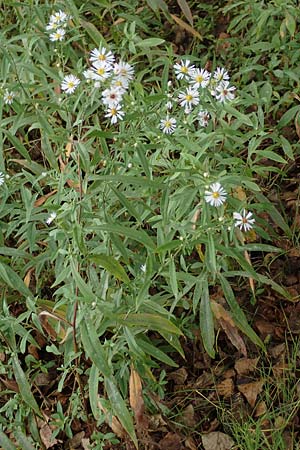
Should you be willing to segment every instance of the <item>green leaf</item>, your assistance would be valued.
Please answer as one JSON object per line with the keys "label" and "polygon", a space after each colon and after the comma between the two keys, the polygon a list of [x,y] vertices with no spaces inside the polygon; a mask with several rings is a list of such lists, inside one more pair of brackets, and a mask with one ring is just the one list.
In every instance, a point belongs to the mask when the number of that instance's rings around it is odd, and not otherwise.
{"label": "green leaf", "polygon": [[13,431],[13,433],[14,435],[20,445],[22,449],[23,450],[34,450],[36,449],[31,443],[26,436],[21,430],[21,429],[18,428]]}
{"label": "green leaf", "polygon": [[169,263],[169,274],[170,284],[171,290],[175,298],[176,299],[177,299],[178,293],[178,285],[176,276],[176,272],[175,263],[173,258],[172,257]]}
{"label": "green leaf", "polygon": [[183,13],[185,17],[188,21],[191,26],[193,27],[193,17],[189,6],[186,0],[177,0],[177,2]]}
{"label": "green leaf", "polygon": [[[93,190],[100,186],[105,182],[110,182],[115,184],[121,182],[119,183],[123,183],[127,186],[131,185],[135,185],[140,186],[144,188],[146,187],[153,188],[157,190],[167,187],[163,183],[156,180],[150,180],[149,178],[140,176],[140,177],[129,176],[121,175],[98,175],[94,178],[95,180],[92,186],[91,185],[91,190]],[[93,176],[89,177],[92,181]]]}
{"label": "green leaf", "polygon": [[89,259],[102,267],[118,279],[128,284],[130,283],[130,281],[124,269],[118,261],[113,257],[109,255],[101,254],[93,254],[87,257]]}
{"label": "green leaf", "polygon": [[208,235],[208,241],[205,255],[205,259],[209,268],[209,269],[214,277],[217,271],[216,252],[215,246],[214,239],[213,235],[210,232]]}
{"label": "green leaf", "polygon": [[96,27],[95,25],[90,22],[84,21],[86,20],[81,20],[81,26],[85,29],[92,40],[97,47],[98,48],[99,46],[103,46],[107,48],[108,46],[103,36]]}
{"label": "green leaf", "polygon": [[205,349],[211,358],[215,358],[215,353],[214,346],[215,342],[214,323],[213,314],[211,308],[209,295],[209,291],[207,282],[203,283],[202,290],[200,305],[200,325],[201,335],[203,340],[203,344]]}
{"label": "green leaf", "polygon": [[12,355],[12,364],[14,375],[20,391],[20,393],[25,403],[38,415],[42,418],[42,416],[40,412],[39,407],[31,391],[30,385],[16,355]]}
{"label": "green leaf", "polygon": [[0,263],[0,278],[9,286],[13,289],[18,291],[23,295],[26,297],[32,297],[32,292],[27,287],[23,281],[16,272],[15,272],[7,265],[3,263]]}
{"label": "green leaf", "polygon": [[158,315],[146,313],[140,313],[136,314],[130,313],[128,314],[119,314],[118,316],[121,322],[122,323],[127,326],[132,326],[141,327],[145,330],[154,330],[160,332],[164,332],[173,334],[178,335],[183,335],[179,328],[178,328],[169,320],[165,318]]}
{"label": "green leaf", "polygon": [[4,432],[0,430],[0,444],[2,449],[9,450],[17,450],[17,448],[8,438],[4,433]]}
{"label": "green leaf", "polygon": [[26,148],[21,142],[18,138],[8,131],[4,129],[3,130],[10,142],[13,146],[22,156],[24,158],[29,161],[31,161],[30,155],[29,154]]}
{"label": "green leaf", "polygon": [[121,192],[111,184],[110,183],[110,187],[115,194],[123,205],[131,215],[137,219],[140,224],[142,221],[140,214],[137,211],[133,205],[132,202],[129,201],[122,192]]}
{"label": "green leaf", "polygon": [[73,260],[71,260],[70,266],[73,277],[75,281],[76,285],[81,293],[85,299],[86,300],[90,302],[98,300],[97,299],[97,298],[90,287],[83,279],[79,273],[77,269]]}
{"label": "green leaf", "polygon": [[84,349],[86,353],[91,360],[96,366],[104,376],[108,377],[108,378],[112,376],[112,370],[108,364],[106,352],[101,344],[93,324],[91,320],[82,320],[80,324],[81,338]]}
{"label": "green leaf", "polygon": [[287,164],[287,162],[283,157],[276,153],[270,150],[258,150],[256,154],[260,159],[262,158],[266,158],[283,164]]}
{"label": "green leaf", "polygon": [[287,139],[283,136],[281,134],[280,139],[284,152],[288,157],[289,158],[293,160],[295,159],[294,156],[293,150],[291,145]]}
{"label": "green leaf", "polygon": [[174,367],[178,367],[178,364],[171,359],[168,355],[150,343],[141,338],[136,338],[136,342],[145,353],[147,355],[149,355],[158,360],[170,366]]}
{"label": "green leaf", "polygon": [[256,193],[255,196],[258,201],[264,206],[267,212],[271,217],[274,222],[278,226],[284,231],[287,236],[291,238],[292,237],[292,233],[288,225],[276,207],[261,193]]}
{"label": "green leaf", "polygon": [[89,373],[89,378],[88,382],[89,390],[89,400],[91,408],[91,410],[95,419],[98,420],[100,419],[100,412],[98,404],[98,394],[99,374],[99,370],[95,363],[93,363]]}
{"label": "green leaf", "polygon": [[235,117],[242,122],[242,123],[251,127],[253,127],[253,124],[251,120],[248,115],[243,114],[227,103],[225,103],[223,107],[224,107],[224,110],[230,114]]}
{"label": "green leaf", "polygon": [[287,125],[296,115],[300,110],[300,106],[298,105],[295,106],[291,108],[283,114],[277,125],[280,129],[281,128]]}
{"label": "green leaf", "polygon": [[164,43],[165,41],[164,39],[156,38],[147,38],[149,39],[145,39],[139,42],[137,42],[134,44],[138,47],[144,48],[155,47],[160,45]]}
{"label": "green leaf", "polygon": [[140,231],[130,228],[117,224],[106,224],[93,227],[92,232],[98,231],[104,231],[108,233],[114,233],[125,236],[138,242],[142,244],[147,248],[154,249],[155,245],[152,239],[148,235],[145,231],[141,230]]}
{"label": "green leaf", "polygon": [[134,443],[135,447],[138,448],[138,444],[136,436],[134,429],[133,421],[128,409],[123,398],[120,393],[114,381],[109,377],[105,377],[104,381],[105,385],[105,389],[111,404],[114,413],[117,417],[128,434]]}
{"label": "green leaf", "polygon": [[232,314],[233,319],[235,323],[242,332],[250,338],[252,342],[264,350],[265,350],[264,344],[254,331],[249,324],[245,315],[243,311],[240,307],[236,299],[232,289],[227,279],[223,275],[219,274],[218,277],[220,282],[227,302],[230,307]]}

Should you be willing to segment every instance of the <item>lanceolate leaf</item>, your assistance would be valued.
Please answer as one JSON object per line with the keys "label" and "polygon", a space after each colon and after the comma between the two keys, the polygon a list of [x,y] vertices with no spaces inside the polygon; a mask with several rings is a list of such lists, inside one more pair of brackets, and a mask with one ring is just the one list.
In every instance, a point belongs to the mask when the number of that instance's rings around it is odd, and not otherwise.
{"label": "lanceolate leaf", "polygon": [[27,287],[23,281],[16,272],[15,272],[7,265],[3,263],[0,263],[0,277],[7,285],[16,290],[22,294],[26,297],[32,297],[32,293]]}
{"label": "lanceolate leaf", "polygon": [[209,296],[209,291],[207,282],[203,284],[200,305],[200,329],[203,342],[205,349],[209,355],[213,358],[215,357],[214,345],[215,341],[214,324],[213,316]]}
{"label": "lanceolate leaf", "polygon": [[223,275],[219,274],[218,277],[220,282],[227,302],[230,307],[234,321],[241,331],[249,337],[252,341],[254,343],[263,349],[265,348],[263,343],[254,331],[249,324],[245,315],[243,311],[240,307],[235,297],[232,289],[227,279]]}
{"label": "lanceolate leaf", "polygon": [[113,257],[109,255],[101,254],[94,254],[90,256],[89,255],[89,259],[102,267],[117,278],[118,279],[128,284],[130,283],[130,281],[125,271],[119,262]]}
{"label": "lanceolate leaf", "polygon": [[82,320],[80,326],[81,334],[81,338],[83,345],[85,351],[88,356],[104,376],[108,377],[108,378],[112,376],[112,371],[107,361],[107,356],[98,337],[92,321],[93,320]]}
{"label": "lanceolate leaf", "polygon": [[6,450],[14,450],[18,449],[16,447],[1,430],[0,432],[0,442],[1,448],[5,449]]}
{"label": "lanceolate leaf", "polygon": [[20,391],[20,393],[24,401],[27,405],[31,407],[34,412],[41,417],[42,417],[41,413],[40,412],[39,407],[31,391],[30,385],[16,355],[15,354],[12,358],[12,364],[14,375]]}
{"label": "lanceolate leaf", "polygon": [[127,326],[134,326],[141,327],[145,329],[154,330],[160,332],[164,332],[171,333],[177,335],[182,335],[183,333],[169,320],[159,315],[152,314],[146,313],[141,313],[139,314],[125,314],[119,315],[120,320]]}
{"label": "lanceolate leaf", "polygon": [[105,388],[112,407],[114,413],[117,417],[128,434],[134,443],[135,447],[138,448],[138,444],[134,429],[133,421],[125,402],[120,393],[115,383],[111,377],[105,377]]}

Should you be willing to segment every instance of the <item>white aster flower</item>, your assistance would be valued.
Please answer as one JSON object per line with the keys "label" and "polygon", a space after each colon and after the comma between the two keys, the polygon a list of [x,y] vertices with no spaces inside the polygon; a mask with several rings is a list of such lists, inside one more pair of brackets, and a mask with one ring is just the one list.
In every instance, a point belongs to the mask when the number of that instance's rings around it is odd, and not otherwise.
{"label": "white aster flower", "polygon": [[181,106],[187,108],[188,110],[192,109],[192,107],[197,105],[199,102],[199,93],[194,89],[190,87],[188,87],[185,92],[180,92],[178,96],[178,99]]}
{"label": "white aster flower", "polygon": [[122,111],[121,106],[122,105],[116,105],[112,107],[109,107],[107,110],[107,114],[104,116],[111,119],[111,124],[116,124],[118,120],[123,120],[124,115],[124,111]]}
{"label": "white aster flower", "polygon": [[206,110],[200,110],[198,114],[198,117],[199,125],[203,127],[207,127],[209,122],[210,116],[209,112]]}
{"label": "white aster flower", "polygon": [[93,80],[94,72],[90,69],[88,69],[84,71],[83,74],[84,78],[88,81]]}
{"label": "white aster flower", "polygon": [[65,35],[66,32],[64,28],[57,28],[54,32],[50,34],[49,39],[54,42],[57,41],[62,41],[64,39]]}
{"label": "white aster flower", "polygon": [[176,128],[176,119],[174,118],[170,118],[167,116],[166,118],[161,120],[159,125],[162,130],[162,132],[166,134],[173,134]]}
{"label": "white aster flower", "polygon": [[47,221],[45,221],[47,225],[49,225],[56,219],[57,215],[55,212],[52,212],[46,220]]}
{"label": "white aster flower", "polygon": [[111,74],[112,66],[106,62],[96,61],[93,64],[92,68],[93,74],[93,79],[97,81],[103,81],[108,78],[109,78]]}
{"label": "white aster flower", "polygon": [[182,60],[178,63],[177,63],[173,66],[174,68],[175,74],[177,79],[179,80],[184,79],[189,80],[189,79],[192,75],[194,68],[194,66],[193,65],[189,65],[191,64],[190,60]]}
{"label": "white aster flower", "polygon": [[115,76],[112,80],[111,84],[111,88],[119,88],[122,93],[123,91],[123,93],[128,89],[129,81],[125,78],[115,78]]}
{"label": "white aster flower", "polygon": [[8,91],[7,88],[4,93],[3,98],[5,104],[11,105],[16,94],[12,91]]}
{"label": "white aster flower", "polygon": [[166,109],[171,110],[173,107],[173,103],[170,99],[166,104],[165,107],[166,105]]}
{"label": "white aster flower", "polygon": [[121,103],[123,93],[120,88],[117,88],[111,87],[107,89],[105,89],[102,93],[102,98],[103,104],[108,106],[111,107],[115,106]]}
{"label": "white aster flower", "polygon": [[128,81],[132,80],[134,77],[134,67],[129,64],[125,62],[120,61],[119,63],[115,63],[113,67],[114,74],[116,75],[115,79],[124,79]]}
{"label": "white aster flower", "polygon": [[105,47],[101,47],[98,49],[93,49],[90,54],[90,61],[95,62],[104,62],[110,65],[111,65],[114,63],[115,59],[115,57],[111,51],[106,49]]}
{"label": "white aster flower", "polygon": [[207,70],[203,69],[195,68],[192,72],[190,82],[193,88],[198,89],[201,87],[204,88],[208,86],[210,79],[210,74]]}
{"label": "white aster flower", "polygon": [[2,186],[4,184],[5,180],[5,176],[1,171],[0,174],[0,186]]}
{"label": "white aster flower", "polygon": [[61,89],[67,93],[68,94],[72,94],[78,86],[80,84],[80,80],[75,76],[71,74],[72,75],[69,75],[65,76],[61,84]]}
{"label": "white aster flower", "polygon": [[49,22],[60,24],[67,21],[68,17],[66,13],[61,10],[59,10],[59,11],[55,13],[50,16]]}
{"label": "white aster flower", "polygon": [[217,100],[224,103],[226,100],[231,101],[235,98],[235,96],[234,91],[237,89],[233,86],[230,86],[229,88],[229,83],[228,81],[224,81],[218,86],[216,88],[215,96]]}
{"label": "white aster flower", "polygon": [[255,223],[255,219],[252,216],[254,215],[250,212],[247,212],[244,208],[242,212],[242,213],[235,212],[233,213],[233,217],[235,220],[235,227],[238,227],[246,232],[253,228],[253,224]]}
{"label": "white aster flower", "polygon": [[212,206],[220,207],[225,201],[227,196],[226,192],[219,182],[215,183],[214,183],[209,187],[210,191],[205,191],[205,201],[211,205]]}
{"label": "white aster flower", "polygon": [[224,68],[216,67],[218,68],[214,71],[213,78],[217,83],[219,83],[224,81],[228,81],[230,78],[228,73]]}

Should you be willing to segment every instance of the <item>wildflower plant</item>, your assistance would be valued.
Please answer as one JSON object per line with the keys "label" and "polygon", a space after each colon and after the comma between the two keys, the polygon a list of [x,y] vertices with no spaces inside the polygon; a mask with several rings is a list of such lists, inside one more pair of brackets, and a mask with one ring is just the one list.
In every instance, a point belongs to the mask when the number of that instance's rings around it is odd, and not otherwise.
{"label": "wildflower plant", "polygon": [[[86,416],[91,412],[99,424],[115,415],[137,447],[137,439],[127,399],[130,376],[135,369],[143,376],[146,390],[153,370],[161,363],[176,367],[174,351],[184,357],[180,339],[183,334],[178,308],[183,309],[199,323],[205,349],[211,357],[215,356],[214,318],[209,294],[217,286],[221,286],[233,320],[237,327],[259,346],[264,345],[248,323],[246,316],[235,297],[231,281],[237,278],[254,279],[258,286],[268,284],[284,296],[288,295],[283,288],[255,270],[245,255],[255,249],[261,251],[278,251],[272,246],[258,241],[270,239],[271,228],[260,215],[265,209],[285,227],[285,222],[263,195],[255,179],[255,140],[260,138],[259,118],[255,111],[247,113],[241,105],[243,87],[231,82],[229,69],[220,65],[212,68],[208,61],[189,55],[180,59],[157,38],[137,39],[133,29],[124,28],[124,36],[108,43],[86,16],[70,1],[69,12],[59,7],[44,19],[38,7],[32,6],[32,30],[28,47],[15,44],[5,36],[2,55],[3,100],[2,119],[3,146],[0,162],[1,221],[0,276],[3,292],[1,332],[7,336],[8,354],[24,402],[37,416],[42,414],[27,381],[27,374],[38,374],[36,363],[26,359],[23,368],[17,355],[29,344],[38,347],[35,336],[40,333],[47,341],[45,352],[56,355],[60,362],[54,369],[63,372],[58,388],[63,390],[65,378],[73,376],[84,408],[87,395],[90,406],[83,411]],[[25,311],[15,324],[8,308],[22,296]],[[239,155],[249,142],[249,155],[246,161]],[[2,371],[9,371],[9,364],[3,364]]]}

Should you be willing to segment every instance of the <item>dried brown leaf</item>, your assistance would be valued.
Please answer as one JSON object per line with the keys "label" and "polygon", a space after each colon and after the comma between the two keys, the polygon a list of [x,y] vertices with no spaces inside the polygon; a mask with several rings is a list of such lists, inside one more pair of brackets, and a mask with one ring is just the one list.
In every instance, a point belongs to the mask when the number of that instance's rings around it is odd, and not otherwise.
{"label": "dried brown leaf", "polygon": [[98,401],[98,405],[102,412],[105,414],[105,418],[106,422],[110,427],[115,434],[121,439],[125,439],[127,435],[126,431],[125,430],[121,424],[116,416],[112,416],[109,414],[107,409],[102,405],[101,401]]}
{"label": "dried brown leaf", "polygon": [[188,437],[185,441],[185,445],[186,449],[191,450],[198,450],[198,447],[197,447],[195,442],[192,437]]}
{"label": "dried brown leaf", "polygon": [[137,371],[131,366],[131,371],[129,383],[129,395],[130,405],[134,413],[136,422],[139,428],[147,428],[148,422],[144,414],[144,402],[142,392],[142,384],[141,379]]}
{"label": "dried brown leaf", "polygon": [[34,206],[37,207],[38,207],[44,204],[48,198],[54,195],[57,191],[56,189],[52,191],[47,194],[44,195],[40,197],[34,202]]}
{"label": "dried brown leaf", "polygon": [[174,371],[169,374],[168,378],[172,380],[173,380],[176,385],[183,385],[187,379],[188,375],[188,374],[187,370],[183,367],[178,368],[180,369]]}
{"label": "dried brown leaf", "polygon": [[191,26],[175,15],[173,14],[171,14],[172,19],[182,28],[196,37],[200,40],[203,40],[203,38],[199,32],[197,31]]}
{"label": "dried brown leaf", "polygon": [[252,358],[254,359],[248,358],[242,358],[236,361],[234,366],[236,371],[239,375],[246,375],[254,371],[255,371],[256,368],[259,360],[259,358]]}
{"label": "dried brown leaf", "polygon": [[34,270],[34,268],[30,268],[27,272],[25,276],[23,281],[27,288],[28,286],[28,289],[31,281],[31,276]]}
{"label": "dried brown leaf", "polygon": [[261,393],[264,383],[263,379],[259,381],[253,382],[241,385],[238,386],[238,390],[243,394],[252,408],[254,408],[258,394]]}
{"label": "dried brown leaf", "polygon": [[195,426],[196,422],[195,417],[195,413],[194,408],[192,404],[190,404],[183,410],[182,415],[182,421],[184,425],[191,428]]}
{"label": "dried brown leaf", "polygon": [[259,417],[265,414],[267,410],[267,406],[265,402],[266,401],[262,401],[258,403],[255,409],[254,415],[255,417]]}
{"label": "dried brown leaf", "polygon": [[160,449],[171,450],[181,450],[181,439],[179,435],[175,433],[169,432],[164,436],[164,438],[159,441],[159,447]]}
{"label": "dried brown leaf", "polygon": [[239,351],[245,356],[247,356],[247,352],[245,344],[241,336],[240,335],[238,330],[234,323],[234,322],[229,312],[220,304],[213,300],[211,300],[211,304],[212,310],[216,319],[226,334],[228,338],[231,342],[237,349]]}
{"label": "dried brown leaf", "polygon": [[204,449],[205,450],[229,450],[234,446],[234,442],[232,438],[226,434],[216,431],[218,432],[213,432],[203,435],[202,436],[202,442]]}
{"label": "dried brown leaf", "polygon": [[46,449],[48,449],[58,444],[58,440],[54,437],[53,436],[53,431],[46,421],[44,422],[42,426],[40,428],[40,436],[43,443]]}
{"label": "dried brown leaf", "polygon": [[231,397],[233,395],[234,391],[234,384],[232,379],[231,378],[227,378],[216,385],[216,389],[219,395],[224,397],[227,398]]}

